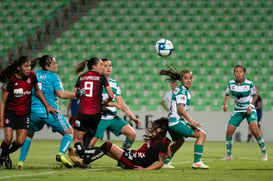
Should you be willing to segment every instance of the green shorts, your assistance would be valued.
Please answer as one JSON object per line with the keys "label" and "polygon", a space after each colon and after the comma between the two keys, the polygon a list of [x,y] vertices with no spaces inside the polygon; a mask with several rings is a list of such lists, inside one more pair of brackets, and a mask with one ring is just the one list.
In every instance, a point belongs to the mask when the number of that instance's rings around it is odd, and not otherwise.
{"label": "green shorts", "polygon": [[245,113],[247,112],[236,112],[234,111],[231,116],[229,121],[228,124],[233,126],[238,127],[245,118],[247,119],[248,124],[253,121],[256,121],[257,123],[257,116],[256,111],[252,111],[252,113],[250,114]]}
{"label": "green shorts", "polygon": [[98,125],[96,132],[95,137],[99,138],[103,138],[104,137],[104,133],[106,129],[109,129],[114,135],[118,137],[121,133],[121,129],[126,125],[128,125],[128,123],[120,117],[117,116],[113,119],[109,120],[101,119],[101,120]]}
{"label": "green shorts", "polygon": [[[175,140],[185,137],[192,137],[194,133],[194,130],[189,127],[186,123],[186,122],[180,119],[179,118],[179,123],[172,126],[170,126],[168,130],[171,137],[173,141],[177,141]],[[174,118],[169,118],[172,119]]]}

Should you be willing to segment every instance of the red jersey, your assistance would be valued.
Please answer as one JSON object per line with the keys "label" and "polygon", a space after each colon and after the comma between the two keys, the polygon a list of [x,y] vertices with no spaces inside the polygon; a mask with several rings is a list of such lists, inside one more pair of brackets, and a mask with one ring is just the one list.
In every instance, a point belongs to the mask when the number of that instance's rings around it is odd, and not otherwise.
{"label": "red jersey", "polygon": [[79,76],[77,81],[75,87],[84,88],[86,93],[86,96],[82,96],[80,99],[79,107],[78,108],[78,112],[85,114],[91,115],[99,113],[101,110],[102,94],[103,86],[105,87],[109,86],[109,84],[105,76],[95,71],[89,71]]}
{"label": "red jersey", "polygon": [[156,161],[158,161],[158,157],[160,154],[167,155],[168,147],[170,143],[170,140],[166,137],[159,141],[156,141],[150,140],[142,145],[138,150],[134,151],[133,151],[131,156],[133,159],[134,161],[132,162],[136,165],[144,167],[147,167],[151,165]]}
{"label": "red jersey", "polygon": [[3,84],[2,89],[4,91],[9,92],[9,94],[6,103],[6,110],[14,111],[16,114],[21,115],[29,114],[31,111],[31,96],[32,90],[35,85],[37,85],[37,78],[34,72],[31,71],[28,77],[27,77],[23,79],[19,79],[14,75],[11,77],[7,83]]}

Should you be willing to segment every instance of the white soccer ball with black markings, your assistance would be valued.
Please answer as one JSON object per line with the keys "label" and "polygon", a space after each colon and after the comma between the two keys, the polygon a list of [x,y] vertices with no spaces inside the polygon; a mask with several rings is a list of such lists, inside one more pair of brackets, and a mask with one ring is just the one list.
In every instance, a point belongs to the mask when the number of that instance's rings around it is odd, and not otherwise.
{"label": "white soccer ball with black markings", "polygon": [[163,39],[158,40],[155,45],[156,52],[159,56],[163,57],[167,57],[167,56],[171,55],[174,49],[173,43],[170,40],[166,39],[163,38]]}

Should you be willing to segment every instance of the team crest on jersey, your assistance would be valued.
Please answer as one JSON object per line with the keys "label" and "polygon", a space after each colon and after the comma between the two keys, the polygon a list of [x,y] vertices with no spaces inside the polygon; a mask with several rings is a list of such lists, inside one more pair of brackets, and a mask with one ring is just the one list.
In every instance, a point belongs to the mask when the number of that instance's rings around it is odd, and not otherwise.
{"label": "team crest on jersey", "polygon": [[6,119],[5,122],[5,124],[9,124],[10,120],[8,119]]}
{"label": "team crest on jersey", "polygon": [[29,77],[27,80],[27,84],[28,82],[30,84],[32,81]]}
{"label": "team crest on jersey", "polygon": [[235,90],[236,86],[234,85],[232,85],[231,88],[231,90]]}
{"label": "team crest on jersey", "polygon": [[14,86],[17,86],[18,84],[19,83],[15,82]]}
{"label": "team crest on jersey", "polygon": [[249,89],[249,86],[245,86],[242,88],[246,91],[250,90]]}

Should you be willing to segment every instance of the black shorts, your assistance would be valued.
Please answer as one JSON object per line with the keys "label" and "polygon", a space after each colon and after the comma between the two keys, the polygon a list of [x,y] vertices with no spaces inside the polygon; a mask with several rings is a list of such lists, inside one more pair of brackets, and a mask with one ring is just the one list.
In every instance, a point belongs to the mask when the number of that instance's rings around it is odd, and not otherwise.
{"label": "black shorts", "polygon": [[75,126],[75,124],[76,116],[71,116],[69,120],[69,122],[73,129]]}
{"label": "black shorts", "polygon": [[135,153],[135,151],[130,149],[124,148],[123,147],[123,152],[124,150],[122,157],[118,160],[118,164],[121,168],[126,169],[134,169],[137,165],[141,165],[141,158],[137,157],[139,158],[135,157],[134,151]]}
{"label": "black shorts", "polygon": [[10,127],[14,129],[14,130],[23,129],[28,129],[29,126],[30,114],[20,115],[17,114],[13,111],[6,110],[5,113],[4,127]]}
{"label": "black shorts", "polygon": [[98,125],[101,119],[101,113],[93,114],[95,115],[90,115],[79,113],[78,113],[76,117],[74,128],[75,129],[79,131],[88,131],[86,132],[95,131],[97,129],[97,125]]}

